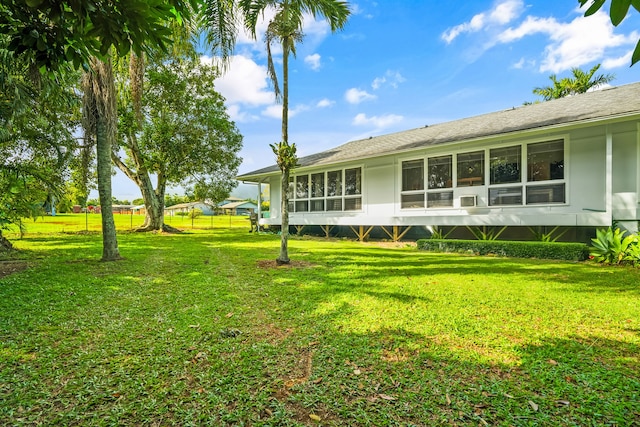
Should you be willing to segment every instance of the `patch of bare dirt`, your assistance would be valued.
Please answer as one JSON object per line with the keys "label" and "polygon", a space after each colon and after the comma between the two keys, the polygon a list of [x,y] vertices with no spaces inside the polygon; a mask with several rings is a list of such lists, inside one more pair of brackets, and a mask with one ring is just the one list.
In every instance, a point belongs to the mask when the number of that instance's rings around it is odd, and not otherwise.
{"label": "patch of bare dirt", "polygon": [[28,266],[27,262],[23,261],[13,260],[9,260],[5,261],[0,261],[0,278],[2,278],[21,271],[25,270]]}
{"label": "patch of bare dirt", "polygon": [[315,264],[305,261],[295,260],[291,260],[289,264],[278,265],[275,259],[271,260],[261,260],[257,261],[257,267],[264,269],[274,269],[278,268],[282,269],[295,268],[306,268],[315,266]]}

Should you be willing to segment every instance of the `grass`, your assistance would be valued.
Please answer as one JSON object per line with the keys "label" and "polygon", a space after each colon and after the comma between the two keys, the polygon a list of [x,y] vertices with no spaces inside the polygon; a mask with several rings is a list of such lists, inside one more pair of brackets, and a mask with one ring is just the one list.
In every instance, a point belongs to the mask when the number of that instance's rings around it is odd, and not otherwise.
{"label": "grass", "polygon": [[279,248],[279,236],[248,234],[248,221],[191,229],[180,235],[121,233],[118,241],[124,261],[100,263],[101,241],[97,233],[46,232],[47,218],[15,244],[28,268],[0,279],[0,425],[332,425],[365,426],[398,425],[631,426],[640,424],[640,270],[629,268],[609,268],[587,263],[571,263],[425,253],[404,244],[380,244],[293,237],[289,247],[294,268],[267,268]]}

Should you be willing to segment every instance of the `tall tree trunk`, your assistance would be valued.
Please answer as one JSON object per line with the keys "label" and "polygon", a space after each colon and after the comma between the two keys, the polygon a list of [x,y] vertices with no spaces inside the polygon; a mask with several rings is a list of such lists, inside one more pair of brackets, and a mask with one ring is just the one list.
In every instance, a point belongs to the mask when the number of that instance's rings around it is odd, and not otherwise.
{"label": "tall tree trunk", "polygon": [[281,181],[281,214],[282,218],[281,223],[281,241],[279,257],[276,260],[277,264],[290,264],[288,253],[289,218],[288,203],[289,170],[283,170]]}
{"label": "tall tree trunk", "polygon": [[[288,254],[289,217],[288,206],[288,191],[290,170],[287,166],[282,170],[281,187],[281,198],[282,202],[281,207],[282,217],[280,254],[276,261],[279,264],[289,264],[290,260]],[[283,41],[283,92],[282,123],[282,139],[286,146],[289,144],[288,137],[288,64],[289,50],[288,39],[285,37]]]}
{"label": "tall tree trunk", "polygon": [[115,94],[116,93],[111,61],[110,59],[103,61],[96,58],[91,58],[91,70],[83,77],[84,95],[84,115],[85,127],[88,131],[96,136],[96,152],[98,187],[101,208],[103,244],[102,261],[112,261],[120,259],[112,208],[111,169],[111,159],[112,147],[117,131],[117,118]]}
{"label": "tall tree trunk", "polygon": [[154,190],[152,181],[144,163],[138,147],[135,135],[130,134],[126,145],[130,156],[134,163],[136,171],[131,170],[115,153],[112,158],[117,167],[135,183],[139,188],[141,192],[145,206],[145,219],[143,225],[135,230],[140,232],[153,231],[161,231],[176,232],[179,230],[164,224],[164,198],[166,186],[166,180],[165,176],[161,171],[158,175],[158,182],[157,189]]}
{"label": "tall tree trunk", "polygon": [[111,165],[111,141],[108,135],[107,126],[104,119],[98,115],[96,125],[97,168],[98,188],[101,209],[103,244],[103,250],[102,261],[112,261],[120,259],[112,207]]}

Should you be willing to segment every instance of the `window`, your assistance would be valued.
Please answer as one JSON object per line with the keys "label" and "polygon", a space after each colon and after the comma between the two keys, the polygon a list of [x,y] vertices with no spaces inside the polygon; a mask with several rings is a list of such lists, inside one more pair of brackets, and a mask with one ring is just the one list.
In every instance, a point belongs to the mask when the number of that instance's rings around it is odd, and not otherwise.
{"label": "window", "polygon": [[327,197],[342,196],[342,171],[341,170],[337,171],[331,171],[327,173]]}
{"label": "window", "polygon": [[324,173],[316,173],[311,175],[311,198],[312,198],[310,202],[311,206],[311,211],[317,212],[318,211],[324,211],[325,202],[324,199],[324,194],[325,190],[324,181],[325,176]]}
{"label": "window", "polygon": [[434,190],[441,190],[444,188],[452,188],[452,155],[427,158],[427,179],[428,189],[425,190],[425,162],[423,159],[406,161],[402,162],[402,193],[400,199],[401,209],[429,208],[448,207],[453,206],[453,191],[431,191]]}
{"label": "window", "polygon": [[521,182],[521,145],[511,147],[495,149],[490,149],[490,185],[499,184],[516,183]]}
{"label": "window", "polygon": [[345,211],[358,210],[362,210],[361,197],[361,168],[354,168],[352,169],[345,169],[344,173],[345,175],[345,188],[344,209]]}
{"label": "window", "polygon": [[431,192],[427,193],[427,207],[431,208],[444,207],[449,207],[453,206],[453,191],[440,191],[438,192]]}
{"label": "window", "polygon": [[[566,199],[565,192],[565,183],[560,181],[564,180],[564,140],[556,140],[552,141],[529,144],[527,146],[527,181],[532,184],[526,186],[526,204],[540,204],[565,203]],[[546,182],[542,184],[537,184],[537,182]],[[557,181],[553,183],[548,183],[548,181]]]}
{"label": "window", "polygon": [[526,188],[526,204],[538,204],[561,203],[565,202],[565,183],[559,183],[559,184],[528,186]]}
{"label": "window", "polygon": [[343,209],[342,199],[343,189],[342,170],[338,170],[336,171],[331,171],[327,172],[327,190],[326,211],[342,211]]}
{"label": "window", "polygon": [[484,151],[478,151],[476,152],[457,154],[457,187],[462,187],[484,185]]}
{"label": "window", "polygon": [[361,168],[356,168],[352,169],[345,169],[345,195],[357,195],[361,194]]}
{"label": "window", "polygon": [[527,147],[527,180],[530,182],[552,180],[559,180],[564,179],[564,143],[561,139],[557,141],[529,144]]}
{"label": "window", "polygon": [[305,198],[309,198],[309,179],[308,175],[301,175],[296,177],[296,199]]}
{"label": "window", "polygon": [[290,212],[314,212],[356,210],[362,209],[361,193],[362,179],[361,168],[352,168],[350,169],[315,173],[308,175],[299,175],[290,180],[288,193],[290,198],[289,206]]}
{"label": "window", "polygon": [[428,189],[450,188],[452,187],[452,155],[447,156],[428,158]]}
{"label": "window", "polygon": [[424,190],[424,162],[421,158],[421,160],[402,161],[402,191],[407,191]]}
{"label": "window", "polygon": [[512,205],[522,205],[522,186],[513,186],[511,187],[498,187],[489,189],[489,206]]}
{"label": "window", "polygon": [[309,175],[301,175],[296,177],[295,182],[296,182],[295,189],[295,211],[298,212],[309,211]]}
{"label": "window", "polygon": [[317,173],[311,175],[311,197],[313,198],[324,197],[324,173]]}
{"label": "window", "polygon": [[424,192],[421,192],[417,194],[405,194],[401,195],[401,208],[405,209],[414,208],[425,208],[425,199]]}

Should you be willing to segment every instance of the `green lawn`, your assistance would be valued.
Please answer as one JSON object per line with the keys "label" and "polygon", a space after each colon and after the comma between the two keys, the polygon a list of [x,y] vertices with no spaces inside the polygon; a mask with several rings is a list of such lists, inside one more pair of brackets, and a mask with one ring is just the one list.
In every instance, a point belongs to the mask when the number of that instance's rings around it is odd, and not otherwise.
{"label": "green lawn", "polygon": [[[249,233],[247,219],[188,229],[181,235],[120,233],[119,245],[124,261],[100,263],[101,241],[98,233],[43,232],[54,218],[45,218],[21,240],[12,240],[20,251],[12,260],[0,257],[0,264],[27,263],[25,270],[0,278],[0,425],[279,425],[408,426],[413,425],[640,426],[640,269],[603,267],[590,264],[422,253],[405,244],[378,244],[301,237],[289,241],[293,268],[271,268],[279,247],[279,235]],[[118,220],[120,230],[128,230],[125,217]]]}

